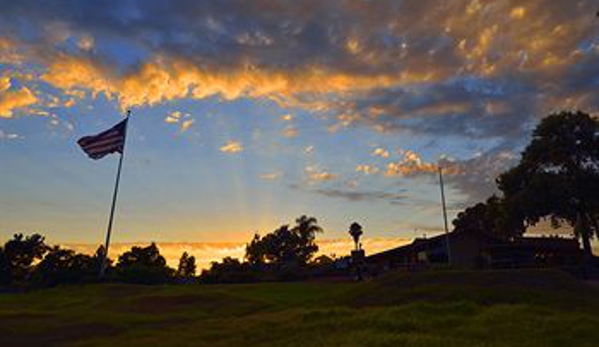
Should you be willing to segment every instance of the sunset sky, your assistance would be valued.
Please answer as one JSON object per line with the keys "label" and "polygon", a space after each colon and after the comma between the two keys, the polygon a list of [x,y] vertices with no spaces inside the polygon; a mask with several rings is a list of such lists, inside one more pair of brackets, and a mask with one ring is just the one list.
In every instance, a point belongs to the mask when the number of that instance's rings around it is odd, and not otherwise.
{"label": "sunset sky", "polygon": [[579,109],[595,114],[599,104],[599,1],[512,1],[458,0],[402,1],[368,0],[138,1],[63,1],[3,0],[0,12],[0,239],[6,239],[16,232],[42,232],[51,242],[97,244],[103,241],[118,158],[115,154],[93,162],[75,144],[78,138],[105,130],[119,121],[127,109],[132,110],[113,241],[117,242],[244,242],[255,232],[265,233],[304,214],[316,216],[326,231],[322,239],[344,239],[351,221],[363,224],[366,236],[375,239],[406,239],[443,229],[436,164],[445,166],[450,219],[466,205],[483,200],[495,191],[494,177],[518,161],[519,154],[539,120],[554,110]]}

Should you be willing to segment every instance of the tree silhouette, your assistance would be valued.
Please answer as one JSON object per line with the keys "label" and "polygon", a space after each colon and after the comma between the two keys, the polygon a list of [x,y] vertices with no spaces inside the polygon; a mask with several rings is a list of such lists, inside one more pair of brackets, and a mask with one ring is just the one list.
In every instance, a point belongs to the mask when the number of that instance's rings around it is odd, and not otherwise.
{"label": "tree silhouette", "polygon": [[532,142],[527,146],[518,165],[500,176],[497,181],[499,188],[504,194],[506,204],[510,205],[512,217],[522,219],[528,226],[537,223],[542,217],[550,216],[555,227],[564,222],[574,226],[581,217],[587,227],[575,229],[576,235],[582,239],[585,253],[588,257],[592,256],[590,239],[599,232],[598,222],[599,212],[599,121],[582,112],[562,112],[545,118],[534,130]]}
{"label": "tree silhouette", "polygon": [[15,234],[12,239],[5,243],[4,247],[0,251],[0,284],[8,285],[11,284],[21,284],[26,282],[33,270],[32,265],[35,261],[40,260],[48,250],[48,246],[44,243],[44,237],[38,234],[34,234],[30,236],[24,237],[23,234]]}
{"label": "tree silhouette", "polygon": [[512,218],[510,211],[510,206],[506,205],[503,200],[495,195],[493,195],[484,202],[477,203],[473,206],[467,208],[463,211],[458,213],[456,217],[453,221],[454,231],[459,232],[467,231],[471,232],[484,233],[506,239],[511,239],[520,236],[524,233],[524,228],[522,224],[522,219],[516,218]]}
{"label": "tree silhouette", "polygon": [[316,233],[322,232],[322,228],[318,226],[316,218],[312,217],[302,216],[296,219],[296,224],[292,229],[288,225],[284,225],[261,238],[257,233],[250,243],[246,245],[246,260],[252,265],[270,263],[278,266],[285,265],[305,265],[319,249],[314,240]]}
{"label": "tree silhouette", "polygon": [[355,222],[350,225],[349,232],[353,239],[355,244],[355,248],[357,251],[360,247],[359,246],[359,240],[361,236],[363,233],[362,226]]}
{"label": "tree silhouette", "polygon": [[166,266],[166,260],[160,253],[158,248],[154,242],[150,246],[144,247],[133,246],[131,250],[124,253],[118,258],[118,262],[115,268],[117,278],[125,282],[151,284],[168,282],[172,277],[174,270]]}
{"label": "tree silhouette", "polygon": [[179,261],[178,270],[177,268],[176,277],[184,279],[189,279],[195,277],[196,269],[195,256],[189,256],[188,252],[184,252],[181,257]]}
{"label": "tree silhouette", "polygon": [[87,255],[79,254],[72,250],[60,248],[59,246],[53,246],[40,263],[36,266],[32,276],[33,282],[36,286],[54,286],[60,284],[64,284],[81,283],[86,281],[90,281],[96,278],[99,269],[98,262],[94,257]]}

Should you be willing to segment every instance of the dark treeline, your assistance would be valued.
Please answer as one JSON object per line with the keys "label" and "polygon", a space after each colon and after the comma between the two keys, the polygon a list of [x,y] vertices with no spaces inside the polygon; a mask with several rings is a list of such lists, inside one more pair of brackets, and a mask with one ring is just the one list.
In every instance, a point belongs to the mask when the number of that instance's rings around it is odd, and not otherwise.
{"label": "dark treeline", "polygon": [[[313,256],[318,250],[315,240],[316,234],[323,231],[314,217],[301,216],[296,221],[296,226],[284,225],[272,232],[261,237],[257,235],[247,244],[245,260],[226,258],[219,262],[212,263],[210,269],[202,271],[201,276],[196,276],[195,258],[184,251],[181,257],[177,269],[170,268],[154,242],[146,247],[135,246],[119,256],[116,262],[108,258],[108,267],[103,282],[135,283],[139,284],[244,282],[304,279],[309,271],[314,275],[314,270],[331,263],[330,257],[322,256],[312,261]],[[94,255],[81,254],[69,249],[47,245],[43,236],[38,234],[27,236],[16,234],[0,248],[0,286],[16,290],[21,289],[51,287],[61,284],[78,284],[99,282],[99,271],[104,251],[101,245]]]}
{"label": "dark treeline", "polygon": [[[84,254],[58,246],[47,245],[43,236],[36,234],[25,236],[21,234],[16,234],[0,248],[0,286],[12,289],[22,289],[48,287],[64,284],[94,283],[99,281],[99,272],[104,250],[101,245],[93,256]],[[158,247],[153,243],[146,247],[135,247],[119,256],[115,265],[109,258],[106,276],[103,281],[130,283],[153,284],[193,281],[196,271],[195,258],[186,253],[182,255],[177,269],[173,269],[167,266],[165,258],[161,256]]]}

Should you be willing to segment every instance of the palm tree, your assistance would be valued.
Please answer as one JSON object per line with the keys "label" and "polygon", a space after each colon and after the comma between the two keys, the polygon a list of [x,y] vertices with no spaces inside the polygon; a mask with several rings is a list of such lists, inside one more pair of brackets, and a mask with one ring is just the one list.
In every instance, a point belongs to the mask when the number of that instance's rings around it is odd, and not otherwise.
{"label": "palm tree", "polygon": [[355,222],[351,224],[349,229],[349,233],[352,237],[355,243],[355,247],[357,251],[360,249],[359,241],[360,237],[363,233],[361,225]]}

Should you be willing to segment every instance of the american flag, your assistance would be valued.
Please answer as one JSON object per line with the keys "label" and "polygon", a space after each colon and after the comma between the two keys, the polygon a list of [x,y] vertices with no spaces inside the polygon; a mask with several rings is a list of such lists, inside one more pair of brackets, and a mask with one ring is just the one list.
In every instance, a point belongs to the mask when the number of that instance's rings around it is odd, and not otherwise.
{"label": "american flag", "polygon": [[82,137],[77,142],[86,154],[91,158],[95,160],[99,159],[108,154],[118,152],[122,154],[124,149],[127,125],[128,118],[127,118],[109,129],[96,135]]}

